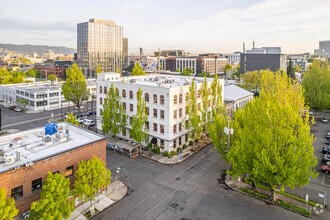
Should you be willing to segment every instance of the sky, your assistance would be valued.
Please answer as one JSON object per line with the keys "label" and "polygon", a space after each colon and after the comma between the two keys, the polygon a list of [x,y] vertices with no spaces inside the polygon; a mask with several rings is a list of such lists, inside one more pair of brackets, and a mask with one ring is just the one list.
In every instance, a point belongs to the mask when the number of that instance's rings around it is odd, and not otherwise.
{"label": "sky", "polygon": [[250,49],[254,38],[257,47],[268,46],[282,46],[282,53],[296,53],[311,52],[318,47],[319,40],[330,40],[330,0],[195,0],[58,0],[54,1],[46,0],[0,0],[0,43],[49,45],[54,46],[64,46],[76,48],[77,40],[77,23],[87,22],[91,18],[110,20],[114,21],[119,25],[123,26],[124,37],[128,38],[129,53],[139,53],[138,48],[142,47],[145,54],[151,54],[159,49],[182,49],[193,54],[210,52],[219,53],[231,53],[237,51],[242,51],[242,42],[246,42],[246,49]]}

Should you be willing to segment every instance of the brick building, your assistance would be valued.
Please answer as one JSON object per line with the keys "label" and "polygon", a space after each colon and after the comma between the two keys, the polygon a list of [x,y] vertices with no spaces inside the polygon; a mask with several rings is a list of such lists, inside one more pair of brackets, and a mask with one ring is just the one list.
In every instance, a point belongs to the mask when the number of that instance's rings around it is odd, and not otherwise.
{"label": "brick building", "polygon": [[52,135],[44,135],[44,128],[35,129],[4,136],[0,138],[0,188],[4,188],[7,192],[7,197],[13,197],[16,201],[16,206],[21,214],[29,210],[32,202],[39,199],[42,186],[48,176],[48,172],[56,173],[54,172],[65,173],[66,178],[70,179],[71,186],[73,186],[74,180],[74,174],[78,168],[78,163],[82,160],[87,160],[92,159],[93,155],[100,158],[106,163],[106,142],[105,137],[76,126],[66,123],[58,124],[58,132]]}
{"label": "brick building", "polygon": [[41,77],[44,78],[48,78],[46,77],[53,74],[55,75],[59,78],[64,79],[66,78],[66,71],[68,68],[68,67],[72,65],[72,61],[54,61],[54,63],[39,63],[35,64],[34,69],[37,69],[41,71]]}

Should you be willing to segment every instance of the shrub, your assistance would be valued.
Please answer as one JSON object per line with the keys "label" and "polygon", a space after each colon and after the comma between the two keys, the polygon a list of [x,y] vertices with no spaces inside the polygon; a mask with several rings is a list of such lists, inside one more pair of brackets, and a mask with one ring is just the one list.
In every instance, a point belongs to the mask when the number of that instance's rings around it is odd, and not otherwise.
{"label": "shrub", "polygon": [[199,142],[199,139],[197,138],[195,138],[195,142]]}
{"label": "shrub", "polygon": [[185,143],[183,146],[183,149],[186,149],[187,147],[187,145]]}
{"label": "shrub", "polygon": [[147,147],[149,151],[152,147],[152,144],[150,143],[148,143]]}
{"label": "shrub", "polygon": [[289,203],[282,201],[277,201],[276,203],[281,206],[285,207],[291,210],[302,214],[310,217],[311,215],[311,211],[307,210],[305,210],[305,209]]}
{"label": "shrub", "polygon": [[178,151],[179,153],[183,151],[182,150],[179,146],[177,149],[177,153]]}
{"label": "shrub", "polygon": [[193,146],[191,145],[193,145],[193,141],[191,141],[193,140],[189,141],[189,145]]}
{"label": "shrub", "polygon": [[119,139],[119,140],[123,140],[120,136]]}
{"label": "shrub", "polygon": [[172,156],[176,155],[176,152],[175,151],[171,151],[170,154],[170,156],[174,157]]}
{"label": "shrub", "polygon": [[168,151],[164,151],[163,155],[164,157],[168,157],[169,155]]}
{"label": "shrub", "polygon": [[[288,197],[304,203],[306,203],[306,200],[302,198],[295,196],[285,192],[280,191],[276,191],[276,193],[281,194]],[[307,201],[307,203],[313,206],[314,206],[318,203],[311,201]]]}
{"label": "shrub", "polygon": [[239,190],[246,193],[256,197],[264,199],[268,199],[269,197],[267,195],[261,194],[257,192],[252,191],[245,188],[239,188]]}
{"label": "shrub", "polygon": [[155,152],[156,154],[160,154],[160,147],[158,146],[155,147]]}

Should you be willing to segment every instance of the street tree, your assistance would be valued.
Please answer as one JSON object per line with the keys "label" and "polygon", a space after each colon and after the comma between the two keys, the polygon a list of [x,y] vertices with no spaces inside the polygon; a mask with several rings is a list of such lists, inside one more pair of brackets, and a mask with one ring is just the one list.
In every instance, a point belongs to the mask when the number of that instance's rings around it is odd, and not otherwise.
{"label": "street tree", "polygon": [[146,111],[146,104],[144,98],[142,98],[142,90],[139,88],[137,95],[137,109],[136,114],[133,115],[132,120],[132,130],[130,131],[131,137],[134,140],[139,143],[140,147],[140,153],[141,151],[141,147],[142,143],[146,140],[149,135],[149,131],[146,126],[147,120],[148,122],[148,117]]}
{"label": "street tree", "polygon": [[29,103],[28,100],[24,99],[20,99],[18,102],[18,104],[24,111]]}
{"label": "street tree", "polygon": [[218,79],[218,78],[217,74],[216,74],[213,81],[211,85],[211,111],[212,119],[216,117],[215,116],[224,112],[224,104],[222,100],[222,87]]}
{"label": "street tree", "polygon": [[330,71],[327,65],[321,65],[319,61],[314,60],[313,64],[305,74],[303,78],[302,85],[304,89],[304,93],[306,105],[308,105],[312,108],[318,111],[330,108]]}
{"label": "street tree", "polygon": [[78,111],[80,111],[80,107],[84,100],[88,99],[89,95],[88,91],[87,90],[86,81],[84,76],[82,72],[75,63],[71,66],[73,67],[69,67],[66,71],[66,81],[62,86],[63,96],[64,94],[65,99],[74,103],[78,109]]}
{"label": "street tree", "polygon": [[193,70],[189,68],[188,69],[184,68],[180,75],[185,76],[191,76],[193,72]]}
{"label": "street tree", "polygon": [[103,112],[102,116],[103,122],[102,130],[107,133],[109,132],[113,135],[115,136],[125,129],[126,128],[127,118],[126,110],[124,108],[122,103],[121,102],[121,98],[119,94],[119,90],[114,88],[113,84],[112,83],[109,91],[108,91],[103,108]]}
{"label": "street tree", "polygon": [[75,175],[75,182],[73,191],[74,195],[85,202],[90,201],[92,207],[92,201],[94,201],[96,194],[100,192],[100,188],[108,186],[110,184],[111,174],[110,170],[107,169],[104,162],[99,158],[94,155],[91,160],[84,160],[79,163],[78,169]]}
{"label": "street tree", "polygon": [[64,120],[67,122],[73,124],[73,125],[80,126],[80,124],[77,119],[74,115],[73,113],[68,113],[67,115],[67,119]]}
{"label": "street tree", "polygon": [[207,85],[207,80],[205,75],[204,78],[203,84],[201,90],[201,100],[202,98],[201,107],[199,110],[202,117],[201,123],[202,125],[203,133],[206,133],[207,129],[209,123],[211,118],[210,119],[209,101],[209,91]]}
{"label": "street tree", "polygon": [[136,62],[134,67],[133,68],[133,72],[132,70],[131,76],[141,75],[145,75],[146,73],[142,68],[139,63],[140,62]]}
{"label": "street tree", "polygon": [[226,71],[230,71],[234,69],[233,68],[229,63],[227,63],[224,68],[223,70],[226,74]]}
{"label": "street tree", "polygon": [[294,72],[296,72],[300,73],[302,71],[302,67],[300,65],[296,65],[295,67],[294,65]]}
{"label": "street tree", "polygon": [[251,91],[255,93],[258,93],[260,88],[260,83],[261,75],[262,75],[264,71],[268,71],[266,70],[261,70],[259,71],[249,71],[242,75],[241,77],[243,82],[242,83],[240,86],[245,89],[249,91]]}
{"label": "street tree", "polygon": [[71,213],[74,209],[74,205],[73,202],[75,201],[69,198],[70,186],[70,180],[64,177],[65,174],[57,174],[59,173],[52,174],[50,171],[44,185],[42,186],[42,190],[40,196],[40,200],[36,201],[31,204],[31,211],[29,216],[29,220],[63,219],[69,218]]}
{"label": "street tree", "polygon": [[35,73],[34,69],[32,69],[28,71],[27,74],[28,77],[36,77],[36,71]]}
{"label": "street tree", "polygon": [[178,67],[175,72],[181,72],[181,71]]}
{"label": "street tree", "polygon": [[6,199],[7,194],[5,189],[4,188],[0,188],[0,220],[12,220],[18,213],[18,208],[17,210],[15,204],[15,200],[14,198],[10,198]]}
{"label": "street tree", "polygon": [[[198,138],[202,131],[203,130],[201,124],[198,106],[197,104],[196,87],[194,80],[192,80],[192,82],[189,88],[189,92],[188,101],[186,108],[188,115],[186,122],[186,126],[188,130],[190,138],[192,138],[194,142],[196,138]],[[195,143],[192,148],[195,149]]]}
{"label": "street tree", "polygon": [[52,75],[48,75],[48,80],[52,81],[52,82],[56,81],[57,77],[55,74],[50,74]]}
{"label": "street tree", "polygon": [[275,201],[275,189],[279,188],[284,191],[284,187],[293,188],[297,186],[301,187],[308,183],[310,179],[317,176],[314,168],[317,163],[317,159],[314,155],[314,149],[312,145],[314,140],[313,136],[310,132],[309,110],[304,104],[304,99],[302,89],[296,82],[291,80],[285,73],[266,71],[262,74],[261,83],[261,90],[259,98],[250,102],[242,109],[235,111],[233,128],[234,126],[233,143],[230,148],[227,158],[231,165],[232,169],[228,173],[234,176],[247,176],[258,184],[264,183],[270,186],[271,190],[271,199]]}
{"label": "street tree", "polygon": [[287,68],[287,75],[293,80],[295,80],[296,79],[295,74],[295,70],[293,66],[292,59],[293,58],[290,58],[288,67]]}

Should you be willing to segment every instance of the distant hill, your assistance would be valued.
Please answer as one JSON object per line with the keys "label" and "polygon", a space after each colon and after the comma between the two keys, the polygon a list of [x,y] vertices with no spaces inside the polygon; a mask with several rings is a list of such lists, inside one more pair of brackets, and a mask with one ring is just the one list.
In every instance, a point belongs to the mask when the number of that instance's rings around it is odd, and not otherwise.
{"label": "distant hill", "polygon": [[59,46],[55,46],[37,45],[33,45],[27,44],[23,45],[7,44],[0,44],[0,48],[7,49],[13,51],[20,52],[26,54],[31,54],[35,52],[39,55],[41,55],[47,50],[51,50],[58,54],[71,54],[76,52],[76,49],[65,47]]}

